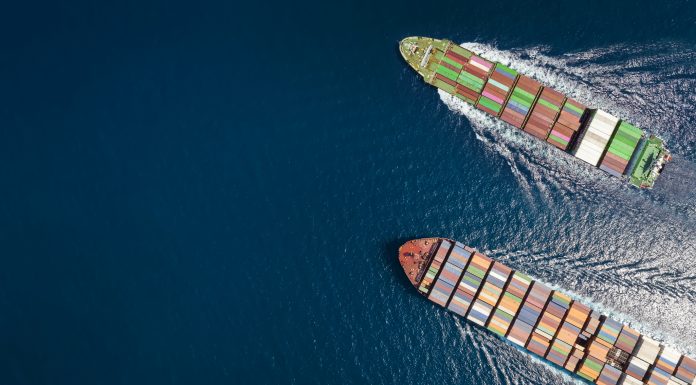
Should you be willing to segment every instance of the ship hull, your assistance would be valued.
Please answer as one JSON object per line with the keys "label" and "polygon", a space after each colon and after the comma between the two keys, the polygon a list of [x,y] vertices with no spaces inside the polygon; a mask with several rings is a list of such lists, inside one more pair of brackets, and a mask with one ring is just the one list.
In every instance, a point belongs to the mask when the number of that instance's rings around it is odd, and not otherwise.
{"label": "ship hull", "polygon": [[489,61],[473,52],[448,41],[423,37],[409,37],[400,42],[400,51],[402,56],[412,68],[420,74],[426,82],[542,141],[614,176],[624,179],[636,187],[651,188],[670,157],[663,140],[655,136],[648,136],[639,128],[600,109],[593,109],[501,63]]}
{"label": "ship hull", "polygon": [[399,248],[399,260],[410,281],[420,294],[436,304],[520,347],[590,382],[603,385],[629,384],[654,384],[677,385],[694,384],[696,376],[696,360],[659,343],[631,328],[595,311],[561,291],[555,290],[521,272],[512,269],[478,252],[472,248],[446,238],[424,238],[407,242]]}

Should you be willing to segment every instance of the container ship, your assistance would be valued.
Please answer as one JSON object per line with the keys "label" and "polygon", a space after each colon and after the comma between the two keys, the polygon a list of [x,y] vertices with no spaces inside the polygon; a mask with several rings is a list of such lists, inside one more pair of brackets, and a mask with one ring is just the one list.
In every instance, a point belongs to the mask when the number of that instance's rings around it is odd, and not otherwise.
{"label": "container ship", "polygon": [[400,42],[400,52],[409,65],[421,75],[426,82],[525,132],[610,174],[627,180],[633,185],[640,188],[651,188],[665,165],[671,158],[663,140],[653,135],[648,136],[639,128],[600,109],[593,109],[500,63],[490,61],[450,41],[423,37],[408,37]]}
{"label": "container ship", "polygon": [[599,313],[569,296],[506,266],[461,243],[443,238],[425,238],[408,241],[399,248],[399,260],[408,278],[419,293],[435,303],[514,344],[592,383],[607,385],[625,384],[678,385],[694,384],[696,376],[696,360],[658,342],[619,322]]}

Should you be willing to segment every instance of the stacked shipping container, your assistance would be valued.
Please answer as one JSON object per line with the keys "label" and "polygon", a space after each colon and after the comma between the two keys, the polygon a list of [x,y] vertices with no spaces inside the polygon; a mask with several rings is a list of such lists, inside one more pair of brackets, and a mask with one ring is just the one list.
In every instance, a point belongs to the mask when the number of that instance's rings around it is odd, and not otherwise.
{"label": "stacked shipping container", "polygon": [[632,384],[688,385],[694,383],[696,376],[696,361],[660,344],[625,325],[601,315],[564,294],[553,290],[529,277],[464,246],[442,240],[419,288],[432,301],[450,310],[528,350],[590,381],[603,385]]}
{"label": "stacked shipping container", "polygon": [[641,130],[630,124],[622,121],[619,125],[614,136],[609,144],[605,155],[600,166],[601,169],[615,176],[620,176],[625,173],[627,167],[641,139],[643,134]]}
{"label": "stacked shipping container", "polygon": [[518,75],[518,79],[510,97],[500,118],[518,128],[522,128],[526,118],[535,101],[537,96],[541,89],[541,84],[524,75]]}
{"label": "stacked shipping container", "polygon": [[551,144],[564,151],[568,149],[572,142],[577,132],[579,131],[582,124],[582,119],[587,109],[587,107],[570,98],[567,98],[564,103],[562,108],[547,140]]}
{"label": "stacked shipping container", "polygon": [[480,292],[477,300],[472,311],[469,315],[469,319],[481,326],[486,326],[488,319],[491,317],[493,309],[497,306],[499,300],[503,293],[503,289],[511,271],[512,270],[497,262],[494,262],[486,279],[485,283]]}
{"label": "stacked shipping container", "polygon": [[460,83],[457,87],[457,92],[456,96],[475,105],[488,78],[488,75],[494,64],[483,59],[476,55],[471,55],[468,62],[464,67],[462,72],[460,72],[458,82]]}
{"label": "stacked shipping container", "polygon": [[472,269],[470,265],[470,261],[472,253],[462,248],[461,251],[466,258],[460,259],[460,266],[465,259],[467,267],[464,271],[457,286],[457,289],[449,304],[449,309],[462,316],[465,316],[477,292],[478,288],[480,282],[476,276],[471,274]]}
{"label": "stacked shipping container", "polygon": [[499,63],[497,63],[493,72],[487,82],[481,97],[478,102],[477,107],[482,110],[487,112],[494,116],[499,116],[516,80],[518,73],[515,71]]}
{"label": "stacked shipping container", "polygon": [[[551,292],[546,286],[538,282],[534,282],[532,287],[524,301],[522,307],[519,312],[516,320],[508,336],[510,341],[519,345],[525,347],[541,315],[542,310],[545,306],[547,300],[550,296]],[[535,345],[540,350],[544,343],[538,339],[534,342],[540,344],[539,346]]]}
{"label": "stacked shipping container", "polygon": [[435,256],[434,256],[433,260],[420,284],[419,290],[424,293],[428,293],[431,286],[440,269],[441,265],[448,253],[451,246],[451,243],[444,239],[440,244]]}
{"label": "stacked shipping container", "polygon": [[606,112],[598,109],[592,117],[587,130],[578,147],[575,156],[594,166],[597,166],[603,154],[609,140],[614,132],[619,119]]}
{"label": "stacked shipping container", "polygon": [[546,86],[542,91],[537,101],[527,122],[524,127],[524,131],[540,139],[545,140],[547,139],[553,125],[556,120],[565,99],[564,95]]}

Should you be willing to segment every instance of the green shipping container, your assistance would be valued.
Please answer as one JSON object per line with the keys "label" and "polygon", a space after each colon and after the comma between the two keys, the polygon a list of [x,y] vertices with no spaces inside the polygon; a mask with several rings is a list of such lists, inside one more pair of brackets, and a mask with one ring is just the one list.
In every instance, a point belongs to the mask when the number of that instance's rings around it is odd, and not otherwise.
{"label": "green shipping container", "polygon": [[508,74],[514,77],[516,77],[518,73],[518,72],[506,66],[499,63],[497,63],[495,69]]}
{"label": "green shipping container", "polygon": [[550,133],[549,138],[565,146],[569,144],[568,143],[567,141],[552,134],[551,135]]}
{"label": "green shipping container", "polygon": [[447,92],[452,94],[455,93],[455,87],[452,86],[438,79],[435,79],[433,83],[436,87],[441,89]]}
{"label": "green shipping container", "polygon": [[482,87],[477,84],[475,84],[465,78],[460,76],[457,80],[458,83],[476,92],[479,92],[481,88]]}
{"label": "green shipping container", "polygon": [[496,102],[484,96],[480,98],[478,104],[479,104],[492,110],[496,112],[496,113],[499,112],[502,106]]}
{"label": "green shipping container", "polygon": [[470,265],[467,270],[468,271],[472,274],[482,279],[484,278],[485,274],[486,273],[482,270]]}
{"label": "green shipping container", "polygon": [[484,85],[484,81],[477,77],[465,71],[460,72],[460,77],[464,77],[465,78],[469,81],[475,84],[482,86]]}
{"label": "green shipping container", "polygon": [[513,96],[516,96],[526,102],[526,104],[530,105],[533,103],[534,99],[535,96],[519,88],[515,88],[513,91]]}
{"label": "green shipping container", "polygon": [[457,81],[458,74],[448,68],[447,68],[443,66],[439,66],[436,72],[442,75],[453,81]]}
{"label": "green shipping container", "polygon": [[558,112],[559,111],[559,107],[556,106],[550,102],[542,98],[539,98],[538,103],[549,108],[554,111]]}
{"label": "green shipping container", "polygon": [[568,109],[574,111],[578,114],[582,114],[583,112],[583,110],[571,104],[569,103],[571,102],[566,101],[566,103],[564,103],[564,109]]}
{"label": "green shipping container", "polygon": [[518,96],[514,94],[513,94],[510,99],[524,106],[528,109],[531,107],[531,102],[529,102],[525,99],[521,98]]}
{"label": "green shipping container", "polygon": [[442,60],[460,70],[461,70],[463,66],[459,63],[453,60],[448,57],[444,56],[442,59]]}

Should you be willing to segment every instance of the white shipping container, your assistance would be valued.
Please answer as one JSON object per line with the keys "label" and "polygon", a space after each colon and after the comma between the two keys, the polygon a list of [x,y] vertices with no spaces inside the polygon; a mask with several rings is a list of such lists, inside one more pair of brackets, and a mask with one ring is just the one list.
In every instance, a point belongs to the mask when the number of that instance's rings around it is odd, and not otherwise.
{"label": "white shipping container", "polygon": [[641,338],[636,347],[635,352],[636,350],[635,356],[650,364],[654,363],[660,351],[660,347],[659,343],[645,336],[641,336]]}
{"label": "white shipping container", "polygon": [[537,333],[542,336],[546,338],[551,341],[551,339],[552,341],[554,336],[551,335],[544,331],[540,329],[536,329],[536,333]]}
{"label": "white shipping container", "polygon": [[594,148],[590,148],[586,144],[584,147],[582,142],[581,145],[578,149],[575,155],[578,158],[594,166],[598,164],[602,154],[602,151],[598,150]]}
{"label": "white shipping container", "polygon": [[668,380],[668,385],[688,385],[685,382],[675,377],[671,377],[669,381]]}
{"label": "white shipping container", "polygon": [[643,385],[643,382],[623,373],[622,379],[621,379],[618,384],[621,385]]}
{"label": "white shipping container", "polygon": [[635,365],[635,366],[643,369],[646,370],[649,368],[650,364],[641,359],[636,356],[635,356],[630,359],[629,363]]}
{"label": "white shipping container", "polygon": [[619,121],[619,119],[606,112],[601,110],[597,110],[592,118],[585,134],[576,152],[575,156],[580,159],[596,167]]}
{"label": "white shipping container", "polygon": [[671,348],[667,347],[666,346],[660,355],[660,359],[676,367],[677,363],[678,363],[681,356],[677,351]]}
{"label": "white shipping container", "polygon": [[508,340],[522,347],[524,347],[524,342],[519,340],[516,338],[509,336],[508,335]]}
{"label": "white shipping container", "polygon": [[494,270],[490,270],[492,271],[488,274],[504,282],[505,281],[507,280],[507,276],[504,275]]}

